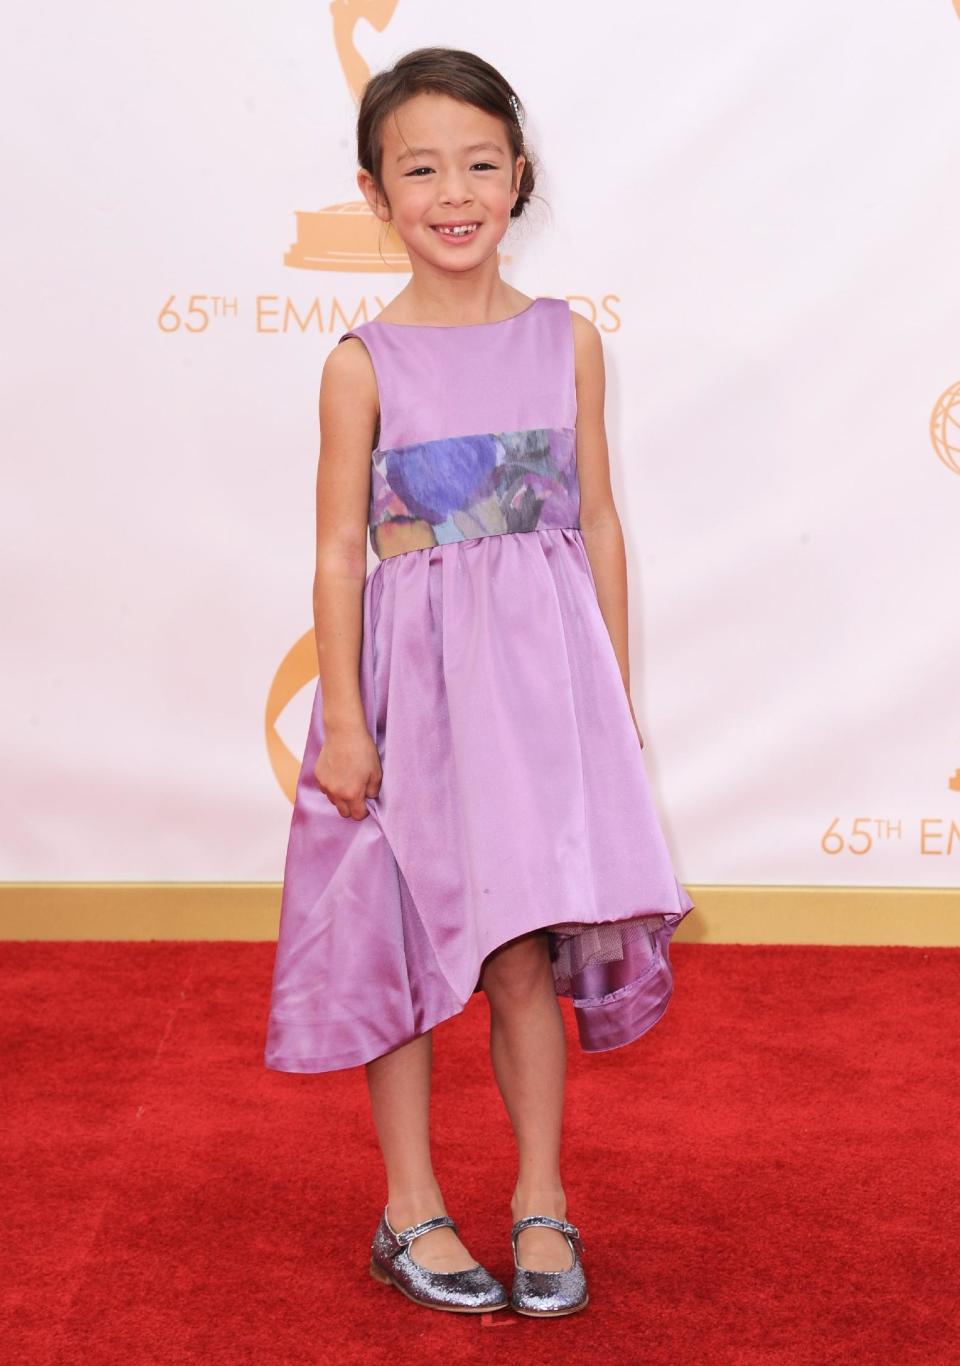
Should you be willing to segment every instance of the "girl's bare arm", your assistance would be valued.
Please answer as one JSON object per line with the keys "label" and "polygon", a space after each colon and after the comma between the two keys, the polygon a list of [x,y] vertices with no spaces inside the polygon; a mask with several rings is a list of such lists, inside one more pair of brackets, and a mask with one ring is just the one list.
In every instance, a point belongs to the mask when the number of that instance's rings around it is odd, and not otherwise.
{"label": "girl's bare arm", "polygon": [[365,727],[359,684],[359,666],[362,637],[362,599],[366,573],[366,550],[371,454],[378,412],[378,392],[372,364],[362,341],[352,337],[334,347],[323,366],[319,400],[320,442],[316,489],[316,565],[313,590],[313,605],[325,734],[348,732]]}
{"label": "girl's bare arm", "polygon": [[[599,606],[612,643],[635,724],[630,688],[627,567],[623,533],[611,486],[608,447],[605,428],[605,373],[601,333],[589,319],[572,309],[575,358],[577,405],[576,441],[579,484],[581,533],[595,581]],[[643,738],[637,725],[638,738],[643,747]]]}

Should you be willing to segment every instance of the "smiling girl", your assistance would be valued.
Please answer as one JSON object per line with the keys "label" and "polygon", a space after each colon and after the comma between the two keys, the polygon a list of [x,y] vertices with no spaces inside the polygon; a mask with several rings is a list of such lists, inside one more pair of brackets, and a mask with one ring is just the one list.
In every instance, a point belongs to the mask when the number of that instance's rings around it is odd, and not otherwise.
{"label": "smiling girl", "polygon": [[[467,51],[430,47],[409,53],[365,87],[358,117],[358,184],[376,218],[399,236],[409,256],[411,279],[381,313],[344,333],[325,361],[321,383],[314,609],[319,676],[291,823],[265,1055],[269,1068],[308,1074],[364,1065],[388,1196],[371,1248],[370,1272],[424,1306],[466,1313],[513,1307],[524,1315],[555,1316],[582,1310],[588,1298],[579,1230],[568,1221],[560,1164],[567,1047],[559,996],[570,996],[583,1050],[602,1051],[632,1043],[660,1019],[673,992],[668,941],[693,903],[674,875],[651,796],[630,695],[626,564],[622,531],[611,488],[604,420],[604,365],[600,332],[561,296],[529,296],[500,278],[497,249],[534,194],[535,172],[519,98],[497,69]],[[479,989],[490,1003],[490,1059],[518,1148],[510,1215],[513,1278],[510,1293],[469,1252],[447,1212],[431,1155],[429,1107],[433,1029],[466,1006]],[[379,562],[367,573],[366,535]]]}

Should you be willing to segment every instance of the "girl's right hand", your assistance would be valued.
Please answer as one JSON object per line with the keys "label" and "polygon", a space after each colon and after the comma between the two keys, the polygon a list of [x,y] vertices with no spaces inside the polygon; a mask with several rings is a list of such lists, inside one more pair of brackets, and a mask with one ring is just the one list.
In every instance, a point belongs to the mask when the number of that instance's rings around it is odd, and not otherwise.
{"label": "girl's right hand", "polygon": [[320,788],[342,816],[360,820],[368,816],[364,798],[378,796],[382,779],[381,761],[375,742],[366,728],[362,727],[356,730],[325,736],[314,770]]}

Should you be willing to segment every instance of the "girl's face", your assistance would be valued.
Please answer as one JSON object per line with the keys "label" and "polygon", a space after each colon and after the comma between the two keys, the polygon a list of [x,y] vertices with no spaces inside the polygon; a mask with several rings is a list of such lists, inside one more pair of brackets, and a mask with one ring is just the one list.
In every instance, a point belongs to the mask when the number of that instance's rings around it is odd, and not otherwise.
{"label": "girl's face", "polygon": [[[493,254],[509,226],[511,210],[516,201],[525,157],[512,158],[503,120],[444,94],[421,93],[408,100],[385,119],[381,133],[383,148],[381,176],[388,203],[377,195],[371,176],[361,169],[357,180],[376,216],[393,225],[411,255],[445,271],[461,272],[473,268]],[[471,224],[463,236],[441,233],[440,226]]]}

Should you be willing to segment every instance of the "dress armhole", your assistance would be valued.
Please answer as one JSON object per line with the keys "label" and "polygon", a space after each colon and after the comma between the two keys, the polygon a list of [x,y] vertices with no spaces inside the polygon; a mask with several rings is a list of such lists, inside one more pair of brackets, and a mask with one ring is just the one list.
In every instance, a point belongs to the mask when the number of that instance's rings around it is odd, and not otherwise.
{"label": "dress armhole", "polygon": [[375,356],[365,337],[358,332],[350,330],[342,334],[338,339],[338,343],[352,337],[360,340],[366,349],[372,365],[377,389],[377,402],[378,410],[372,449],[373,453],[379,448],[379,439],[382,427],[382,389]]}
{"label": "dress armhole", "polygon": [[572,305],[567,299],[562,299],[565,309],[564,333],[567,362],[568,384],[569,426],[575,430],[578,416],[578,405],[576,385],[576,355]]}

